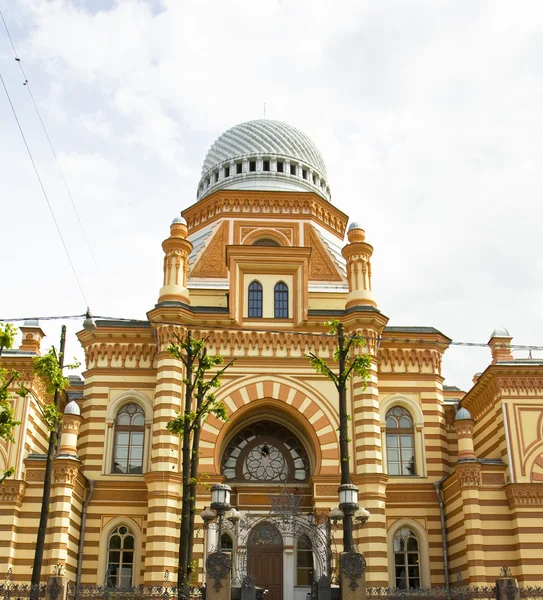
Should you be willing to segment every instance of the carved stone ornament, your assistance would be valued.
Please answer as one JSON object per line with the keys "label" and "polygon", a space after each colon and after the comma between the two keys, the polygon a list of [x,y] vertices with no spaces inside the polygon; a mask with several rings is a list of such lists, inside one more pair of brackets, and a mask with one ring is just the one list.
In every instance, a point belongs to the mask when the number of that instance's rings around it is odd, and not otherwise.
{"label": "carved stone ornament", "polygon": [[0,503],[14,503],[19,506],[21,506],[24,495],[25,494],[26,484],[22,482],[14,482],[7,479],[0,487]]}
{"label": "carved stone ornament", "polygon": [[78,434],[80,427],[80,419],[64,419],[62,425],[62,432],[67,433]]}
{"label": "carved stone ornament", "polygon": [[223,581],[230,572],[231,570],[231,559],[229,555],[221,552],[213,552],[208,557],[206,561],[206,570],[207,576],[211,578],[215,581],[214,588],[217,593],[222,587]]}
{"label": "carved stone ornament", "polygon": [[457,437],[460,439],[467,438],[471,439],[473,436],[473,420],[466,420],[464,421],[459,421],[455,422],[455,425],[457,433]]}
{"label": "carved stone ornament", "polygon": [[506,493],[509,505],[511,507],[516,506],[543,505],[543,490],[541,488],[540,484],[528,484],[526,485],[512,485],[507,487]]}
{"label": "carved stone ornament", "polygon": [[340,564],[340,572],[346,577],[350,579],[349,587],[354,591],[359,587],[359,581],[365,573],[366,567],[366,560],[362,553],[354,552],[346,552],[341,555]]}
{"label": "carved stone ornament", "polygon": [[481,467],[479,464],[475,464],[471,466],[466,466],[458,467],[456,472],[461,486],[462,488],[473,487],[479,487],[481,484]]}
{"label": "carved stone ornament", "polygon": [[64,484],[73,485],[77,476],[78,472],[78,467],[69,467],[63,466],[61,467],[54,467],[54,479],[55,483],[60,483]]}

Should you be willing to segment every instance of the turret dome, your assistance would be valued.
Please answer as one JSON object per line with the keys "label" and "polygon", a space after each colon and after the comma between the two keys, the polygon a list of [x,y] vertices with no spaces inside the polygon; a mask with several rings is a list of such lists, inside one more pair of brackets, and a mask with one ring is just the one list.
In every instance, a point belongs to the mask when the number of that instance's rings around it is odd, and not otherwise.
{"label": "turret dome", "polygon": [[330,193],[324,161],[315,144],[303,133],[288,124],[272,120],[262,119],[242,123],[227,130],[212,145],[207,154],[202,167],[202,175],[198,189],[198,199],[201,199],[220,189],[230,189],[314,192],[330,201]]}

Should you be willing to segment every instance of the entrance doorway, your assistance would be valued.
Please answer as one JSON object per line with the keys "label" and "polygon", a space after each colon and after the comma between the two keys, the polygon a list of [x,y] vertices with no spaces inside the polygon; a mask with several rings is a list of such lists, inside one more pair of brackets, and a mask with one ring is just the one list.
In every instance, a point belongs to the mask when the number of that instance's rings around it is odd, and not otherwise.
{"label": "entrance doorway", "polygon": [[268,590],[267,600],[283,600],[283,542],[280,533],[273,524],[267,522],[259,525],[250,533],[248,548],[248,571],[255,584]]}

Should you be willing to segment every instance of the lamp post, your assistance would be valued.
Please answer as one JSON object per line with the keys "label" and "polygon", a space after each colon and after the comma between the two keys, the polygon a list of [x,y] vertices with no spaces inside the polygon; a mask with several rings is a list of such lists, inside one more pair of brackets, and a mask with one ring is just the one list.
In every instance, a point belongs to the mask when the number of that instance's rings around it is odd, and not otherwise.
{"label": "lamp post", "polygon": [[353,484],[349,483],[341,484],[338,489],[340,501],[339,504],[339,508],[343,513],[343,540],[344,552],[350,552],[354,551],[353,536],[353,516],[359,508],[358,501],[358,488]]}
{"label": "lamp post", "polygon": [[210,505],[212,510],[216,511],[218,518],[218,551],[220,551],[221,545],[222,525],[222,521],[225,514],[230,508],[231,487],[226,484],[216,484],[211,488],[212,501]]}

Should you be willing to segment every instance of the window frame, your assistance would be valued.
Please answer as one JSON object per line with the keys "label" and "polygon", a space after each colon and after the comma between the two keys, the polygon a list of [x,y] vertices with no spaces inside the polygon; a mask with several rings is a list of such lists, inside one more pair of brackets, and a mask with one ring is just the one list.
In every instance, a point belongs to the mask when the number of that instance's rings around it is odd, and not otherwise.
{"label": "window frame", "polygon": [[[421,577],[419,541],[417,536],[411,528],[404,526],[396,530],[393,539],[394,567],[394,572],[395,588],[400,589],[420,589],[421,585]],[[416,550],[409,549],[409,540],[414,539],[416,543]],[[395,545],[397,538],[400,538],[403,547],[396,551]],[[398,569],[404,569],[405,577],[398,577]],[[410,569],[416,569],[418,575],[410,575]],[[405,580],[406,586],[404,587],[398,584]],[[418,585],[410,585],[412,579]],[[399,556],[402,560],[400,561],[396,560]],[[416,557],[416,560],[411,560],[412,557]],[[403,535],[405,529],[407,533]],[[404,563],[399,565],[399,562]]]}
{"label": "window frame", "polygon": [[[144,471],[145,457],[145,441],[146,436],[145,411],[138,403],[129,401],[124,403],[117,411],[115,416],[113,430],[113,439],[111,463],[111,473],[117,475],[143,475]],[[117,470],[116,464],[120,464],[117,461],[118,435],[123,433],[128,434],[128,438],[126,462],[127,471]],[[122,425],[117,422],[120,415],[130,406],[135,406],[137,410],[136,414],[143,415],[143,425]],[[140,471],[130,471],[130,461],[131,449],[140,446],[132,443],[133,434],[142,434]]]}
{"label": "window frame", "polygon": [[[385,417],[386,428],[385,432],[386,436],[386,451],[387,471],[390,476],[395,477],[399,476],[410,477],[417,475],[417,466],[414,419],[410,411],[402,405],[394,405],[387,410]],[[403,450],[409,448],[413,451],[411,458],[404,461],[403,456]],[[401,418],[408,417],[411,423],[410,427],[401,427]],[[390,463],[398,464],[400,473],[390,473]],[[391,427],[388,422],[391,418],[398,422],[398,427]],[[410,446],[403,447],[405,437],[409,437],[411,442]],[[398,452],[398,459],[393,461],[390,456],[393,451]],[[392,414],[396,409],[403,412],[399,415]],[[391,438],[396,438],[396,445],[390,444]],[[405,474],[404,468],[412,471]]]}
{"label": "window frame", "polygon": [[394,539],[397,533],[404,528],[409,528],[418,541],[419,565],[419,579],[421,588],[427,588],[431,585],[428,537],[428,533],[424,526],[417,520],[409,518],[401,518],[392,524],[388,530],[387,534],[388,562],[388,573],[389,587],[394,588],[396,583],[395,557],[394,548]]}
{"label": "window frame", "polygon": [[[280,281],[275,284],[274,289],[274,318],[279,319],[289,319],[289,289],[287,284],[283,281]],[[278,290],[279,286],[283,286],[284,287]]]}
{"label": "window frame", "polygon": [[[314,582],[315,572],[315,563],[313,549],[309,536],[304,533],[296,539],[296,553],[295,576],[295,587],[310,588]],[[299,566],[300,552],[306,553],[310,553],[311,557],[311,566]],[[309,572],[309,583],[299,583],[299,572],[300,570]],[[300,548],[300,542],[304,540],[307,544],[307,548]]]}
{"label": "window frame", "polygon": [[149,470],[150,450],[150,441],[152,437],[153,413],[153,404],[150,398],[142,392],[134,389],[129,389],[116,394],[111,398],[107,405],[106,412],[104,438],[104,459],[102,463],[102,475],[113,477],[134,477],[139,479],[144,475],[140,474],[129,474],[115,473],[112,469],[114,452],[115,432],[115,423],[118,412],[122,409],[124,405],[132,403],[137,404],[143,409],[145,417],[145,428],[143,462],[143,474]]}
{"label": "window frame", "polygon": [[[107,580],[104,582],[107,587],[111,587],[116,589],[123,588],[133,588],[134,584],[136,547],[136,537],[130,527],[124,524],[121,524],[110,531],[107,541],[106,574]],[[128,585],[123,582],[124,577],[123,572],[123,566],[130,565],[130,580]],[[117,536],[120,537],[120,544],[119,548],[112,548],[112,539]],[[113,563],[118,565],[118,572],[113,576],[111,575],[110,567]],[[132,548],[126,548],[125,545],[127,538],[132,538]],[[112,562],[111,557],[111,553],[118,553],[119,557],[117,561]],[[112,581],[112,576],[116,579],[115,585],[109,586],[109,581]],[[124,560],[125,555],[131,555],[131,561]],[[123,533],[120,532],[123,528],[127,530]]]}
{"label": "window frame", "polygon": [[254,318],[259,319],[263,318],[263,287],[261,283],[256,280],[252,280],[248,287],[248,303],[247,310],[248,318]]}
{"label": "window frame", "polygon": [[[427,477],[426,452],[424,441],[424,418],[422,410],[419,404],[412,398],[398,394],[393,394],[382,400],[379,410],[380,414],[381,442],[383,471],[392,477],[397,480],[410,480],[415,477]],[[388,468],[387,453],[386,416],[389,410],[395,406],[399,406],[406,409],[412,417],[414,428],[415,467],[416,473],[412,475],[390,475]]]}

